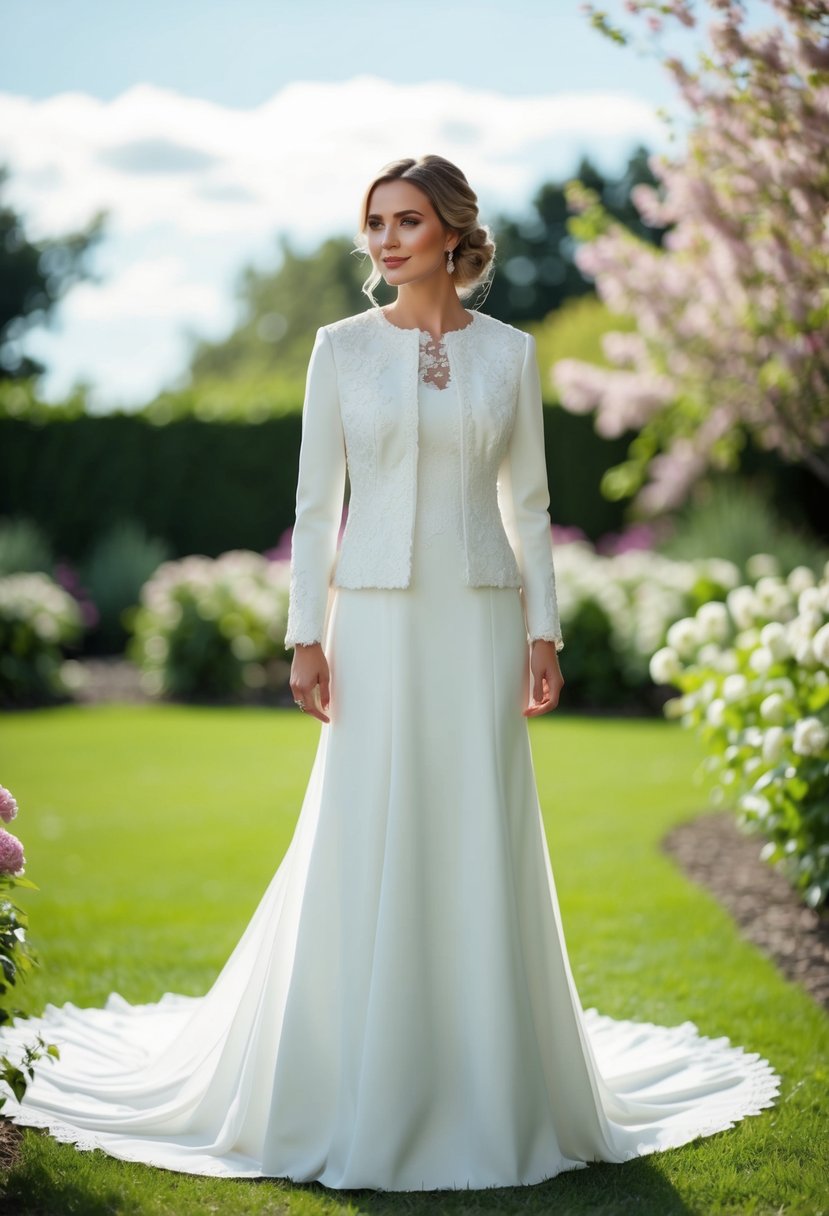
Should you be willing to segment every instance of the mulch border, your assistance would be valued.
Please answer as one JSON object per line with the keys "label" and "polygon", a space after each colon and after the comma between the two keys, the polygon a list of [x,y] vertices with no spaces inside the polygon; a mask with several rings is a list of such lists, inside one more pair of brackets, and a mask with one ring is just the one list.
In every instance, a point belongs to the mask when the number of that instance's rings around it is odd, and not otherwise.
{"label": "mulch border", "polygon": [[720,811],[703,814],[672,829],[661,841],[661,847],[693,881],[707,889],[729,912],[738,925],[743,936],[761,949],[787,978],[803,987],[820,1006],[829,1011],[829,908],[819,912],[806,906],[780,870],[759,857],[765,838],[740,828],[734,811]]}

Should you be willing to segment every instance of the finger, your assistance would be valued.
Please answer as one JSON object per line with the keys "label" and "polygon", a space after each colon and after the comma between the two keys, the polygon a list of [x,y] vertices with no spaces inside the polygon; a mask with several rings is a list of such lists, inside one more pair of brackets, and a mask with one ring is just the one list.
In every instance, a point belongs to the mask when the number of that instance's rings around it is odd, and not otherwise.
{"label": "finger", "polygon": [[524,716],[538,716],[547,712],[553,707],[552,699],[548,697],[541,701],[535,702],[523,711]]}

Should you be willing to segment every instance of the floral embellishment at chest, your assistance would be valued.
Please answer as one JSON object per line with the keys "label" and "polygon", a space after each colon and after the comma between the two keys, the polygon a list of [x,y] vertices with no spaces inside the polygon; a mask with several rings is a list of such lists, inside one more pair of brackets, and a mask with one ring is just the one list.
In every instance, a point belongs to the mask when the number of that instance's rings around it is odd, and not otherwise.
{"label": "floral embellishment at chest", "polygon": [[434,339],[428,331],[423,330],[419,332],[419,375],[421,382],[437,390],[444,390],[451,381],[451,369],[445,343],[442,338]]}

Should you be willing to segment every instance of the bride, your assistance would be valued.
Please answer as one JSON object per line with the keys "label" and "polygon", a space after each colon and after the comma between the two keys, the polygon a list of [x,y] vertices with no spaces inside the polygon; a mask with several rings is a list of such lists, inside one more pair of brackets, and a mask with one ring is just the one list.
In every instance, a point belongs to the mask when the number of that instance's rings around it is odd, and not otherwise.
{"label": "bride", "polygon": [[[42,1015],[0,1029],[0,1049],[12,1057],[37,1029],[61,1048],[60,1060],[39,1069],[22,1102],[8,1101],[3,1113],[84,1149],[192,1174],[318,1181],[328,1187],[401,1191],[529,1185],[599,1161],[620,1163],[721,1131],[773,1104],[781,1080],[766,1060],[696,1028],[617,1020],[581,1006],[569,963],[533,767],[527,718],[555,710],[564,685],[538,365],[533,337],[462,303],[491,276],[495,247],[464,174],[443,157],[393,161],[368,185],[357,240],[371,260],[367,309],[319,328],[310,358],[303,413],[286,645],[294,649],[290,682],[297,707],[321,722],[317,750],[292,840],[244,933],[208,992],[198,998],[167,992],[154,1004],[132,1005],[113,992],[102,1009],[47,1005]],[[398,290],[392,306],[378,307],[371,292],[381,278]],[[348,521],[337,548],[346,477],[350,480]]]}

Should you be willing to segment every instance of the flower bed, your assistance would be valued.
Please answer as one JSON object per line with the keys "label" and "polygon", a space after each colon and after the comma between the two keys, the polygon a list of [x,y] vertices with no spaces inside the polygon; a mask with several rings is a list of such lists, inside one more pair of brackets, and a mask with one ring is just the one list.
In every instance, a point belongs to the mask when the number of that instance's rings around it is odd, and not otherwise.
{"label": "flower bed", "polygon": [[734,802],[741,824],[768,837],[762,856],[781,865],[811,907],[823,906],[829,896],[829,588],[829,562],[819,579],[806,567],[798,567],[786,577],[766,573],[756,583],[731,589],[724,603],[712,602],[701,605],[693,615],[677,620],[668,631],[667,645],[654,652],[649,666],[654,682],[674,685],[682,694],[666,702],[665,713],[700,731],[709,751],[704,765],[718,778],[712,793],[714,802]]}
{"label": "flower bed", "polygon": [[285,563],[268,561],[264,556],[250,551],[232,550],[214,559],[195,555],[175,562],[163,562],[142,589],[139,606],[130,614],[133,633],[127,653],[141,666],[143,688],[153,695],[192,696],[229,696],[249,690],[276,688],[285,682],[284,634],[287,626],[288,570]]}

